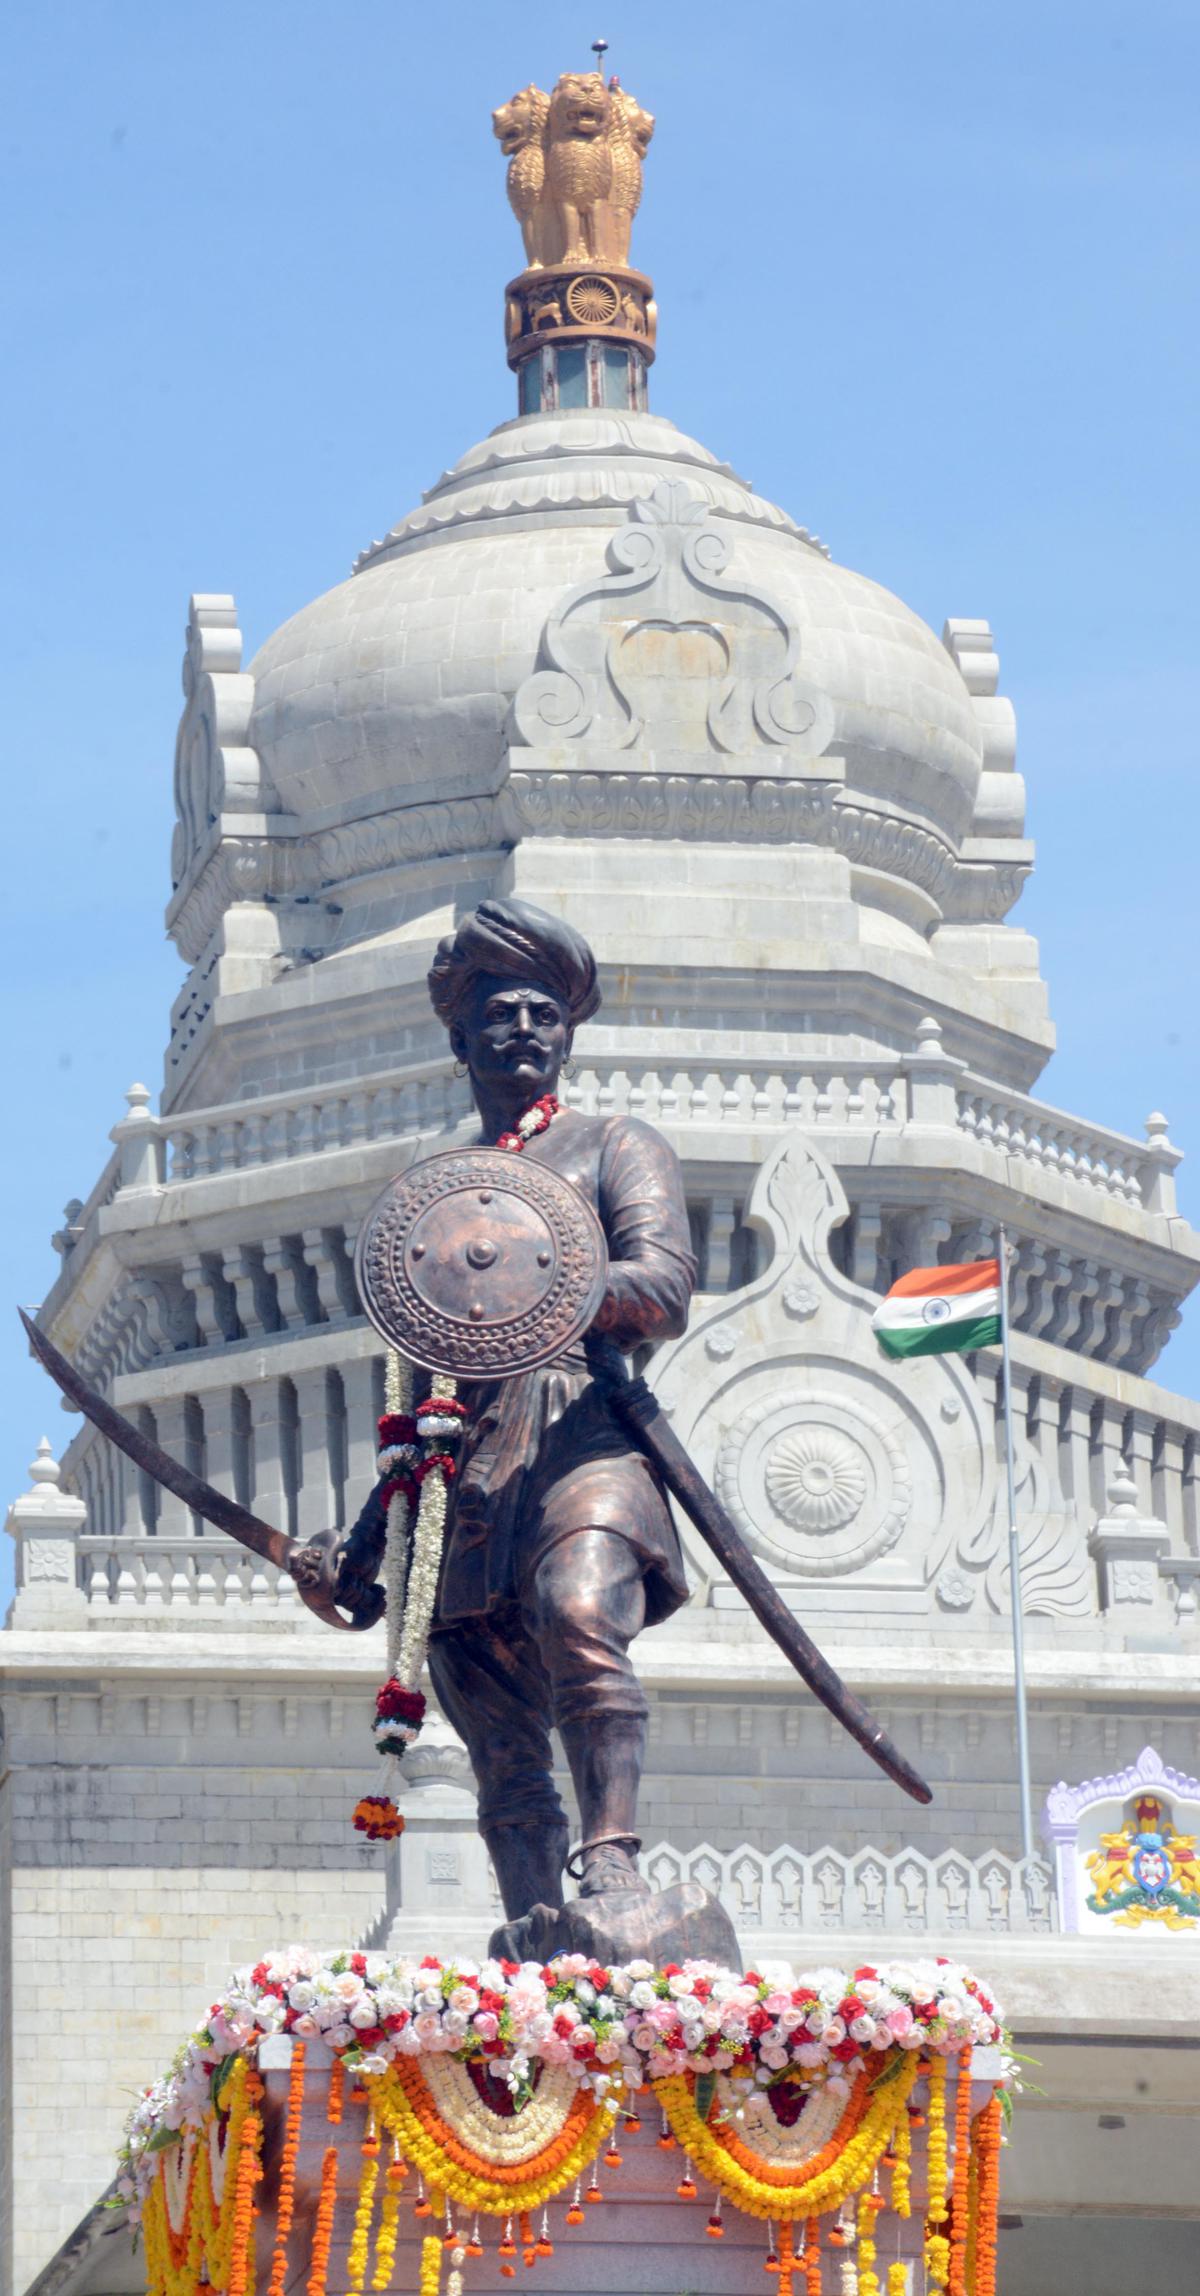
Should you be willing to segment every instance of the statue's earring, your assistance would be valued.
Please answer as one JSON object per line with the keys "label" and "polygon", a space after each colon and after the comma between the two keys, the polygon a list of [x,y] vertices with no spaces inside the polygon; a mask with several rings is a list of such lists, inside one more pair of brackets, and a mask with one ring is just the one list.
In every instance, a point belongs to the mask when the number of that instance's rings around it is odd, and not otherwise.
{"label": "statue's earring", "polygon": [[453,1076],[457,1079],[465,1078],[470,1074],[468,1064],[456,1060],[453,1065]]}
{"label": "statue's earring", "polygon": [[568,1058],[561,1064],[560,1073],[566,1079],[572,1079],[576,1073],[576,1064],[573,1058]]}

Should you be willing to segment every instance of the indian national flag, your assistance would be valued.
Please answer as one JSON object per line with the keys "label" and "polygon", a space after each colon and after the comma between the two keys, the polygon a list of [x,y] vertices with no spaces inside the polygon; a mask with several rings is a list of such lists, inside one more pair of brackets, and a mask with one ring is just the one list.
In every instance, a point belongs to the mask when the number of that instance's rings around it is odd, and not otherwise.
{"label": "indian national flag", "polygon": [[1001,1340],[1000,1272],[998,1259],[914,1270],[901,1277],[885,1297],[871,1322],[883,1353],[893,1358],[944,1352],[968,1352]]}

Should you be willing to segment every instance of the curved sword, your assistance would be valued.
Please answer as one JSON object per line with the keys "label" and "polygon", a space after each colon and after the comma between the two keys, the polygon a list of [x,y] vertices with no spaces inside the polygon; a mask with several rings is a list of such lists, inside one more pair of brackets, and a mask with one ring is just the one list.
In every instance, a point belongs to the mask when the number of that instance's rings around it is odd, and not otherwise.
{"label": "curved sword", "polygon": [[932,1802],[932,1791],[857,1696],[850,1691],[796,1619],[748,1548],[742,1534],[713,1493],[670,1426],[655,1396],[641,1377],[631,1379],[617,1350],[603,1342],[588,1348],[591,1369],[635,1441],[692,1520],[757,1619],[825,1707],[892,1780],[921,1805]]}
{"label": "curved sword", "polygon": [[95,1392],[23,1309],[18,1310],[32,1350],[63,1392],[111,1442],[197,1514],[294,1579],[303,1603],[326,1623],[342,1630],[360,1630],[373,1625],[382,1613],[384,1598],[381,1587],[366,1588],[348,1618],[336,1606],[332,1590],[333,1548],[337,1534],[329,1533],[304,1545],[266,1523],[181,1465]]}

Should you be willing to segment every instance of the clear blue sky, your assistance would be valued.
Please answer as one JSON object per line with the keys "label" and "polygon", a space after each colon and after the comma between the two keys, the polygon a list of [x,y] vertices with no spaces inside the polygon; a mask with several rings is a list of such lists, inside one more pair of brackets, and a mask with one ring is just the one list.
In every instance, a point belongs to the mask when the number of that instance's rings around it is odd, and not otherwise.
{"label": "clear blue sky", "polygon": [[[1181,1200],[1200,1221],[1200,1093],[1196,1060],[1197,648],[1197,9],[1057,0],[720,4],[403,6],[399,0],[209,0],[205,7],[22,2],[8,16],[3,188],[9,345],[0,380],[9,467],[2,603],[9,852],[3,913],[6,1075],[0,1301],[37,1301],[56,1266],[47,1241],[67,1197],[90,1189],[132,1078],[158,1086],[167,1011],[182,974],[163,932],[183,627],[191,590],[234,590],[250,652],[287,615],[336,581],[455,455],[515,409],[501,344],[502,286],[520,260],[488,112],[517,86],[587,62],[591,37],[608,36],[611,65],[659,118],[636,247],[657,283],[662,322],[652,401],[929,619],[986,614],[999,635],[1004,687],[1016,700],[1040,868],[1019,914],[1040,939],[1062,1046],[1038,1088],[1062,1107],[1131,1132],[1159,1105],[1185,1150]],[[12,1320],[0,1398],[4,1496],[15,1495],[43,1430],[60,1446],[69,1429]],[[1159,1369],[1169,1385],[1200,1385],[1200,1314],[1193,1309]]]}

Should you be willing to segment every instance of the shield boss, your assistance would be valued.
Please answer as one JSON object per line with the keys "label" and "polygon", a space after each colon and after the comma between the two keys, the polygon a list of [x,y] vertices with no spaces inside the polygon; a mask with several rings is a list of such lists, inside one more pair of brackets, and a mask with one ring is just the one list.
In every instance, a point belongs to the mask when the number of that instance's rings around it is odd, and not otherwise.
{"label": "shield boss", "polygon": [[365,1218],[356,1249],[356,1278],[366,1314],[389,1344],[417,1365],[468,1379],[509,1379],[558,1358],[582,1336],[600,1307],[607,1279],[608,1257],[603,1231],[593,1210],[574,1185],[553,1168],[504,1149],[453,1150],[425,1159],[391,1182]]}

